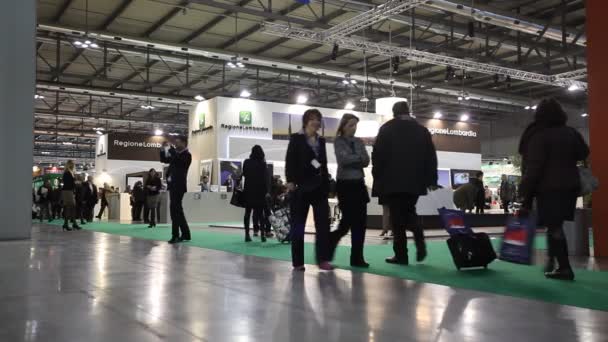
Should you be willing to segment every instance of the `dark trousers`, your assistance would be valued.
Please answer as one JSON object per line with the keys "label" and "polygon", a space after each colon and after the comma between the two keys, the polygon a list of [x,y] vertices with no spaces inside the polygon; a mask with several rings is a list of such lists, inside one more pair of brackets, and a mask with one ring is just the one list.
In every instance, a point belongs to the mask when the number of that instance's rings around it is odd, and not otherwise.
{"label": "dark trousers", "polygon": [[251,216],[253,213],[253,225],[254,233],[256,233],[262,229],[263,233],[265,232],[264,221],[264,208],[261,206],[257,207],[246,207],[245,212],[244,221],[244,225],[247,236],[249,234],[250,226],[250,222]]}
{"label": "dark trousers", "polygon": [[318,192],[308,192],[296,191],[292,205],[293,223],[291,235],[292,265],[296,267],[304,265],[304,241],[306,221],[310,206],[312,206],[314,217],[316,233],[315,245],[316,259],[317,263],[330,261],[330,250],[329,233],[330,229],[329,218],[329,206],[327,196]]}
{"label": "dark trousers", "polygon": [[333,255],[341,238],[345,236],[351,230],[351,263],[361,262],[364,261],[363,250],[366,230],[367,212],[367,204],[369,200],[366,187],[363,180],[357,181],[346,181],[338,180],[337,185],[337,192],[340,210],[342,213],[342,217],[338,226],[338,229],[330,233],[331,251],[332,260]]}
{"label": "dark trousers", "polygon": [[106,208],[107,208],[108,204],[107,202],[101,202],[101,204],[99,212],[97,216],[98,219],[101,219],[102,215],[103,215]]}
{"label": "dark trousers", "polygon": [[170,214],[172,222],[172,238],[176,239],[180,237],[180,230],[181,232],[181,238],[189,240],[191,237],[190,231],[183,209],[182,202],[185,192],[180,190],[170,190]]}
{"label": "dark trousers", "polygon": [[53,219],[61,219],[62,217],[62,210],[63,208],[61,204],[59,203],[53,203],[52,206],[52,215]]}
{"label": "dark trousers", "polygon": [[141,219],[142,209],[144,205],[144,202],[135,202],[132,208],[132,217],[133,221],[141,221]]}
{"label": "dark trousers", "polygon": [[43,201],[39,203],[40,212],[39,217],[41,223],[45,217],[50,221],[52,220],[52,212],[51,203],[47,201]]}
{"label": "dark trousers", "polygon": [[509,212],[509,206],[511,202],[508,200],[502,200],[502,204],[503,208],[505,214],[508,214]]}
{"label": "dark trousers", "polygon": [[548,248],[547,251],[549,259],[553,260],[557,260],[560,269],[572,269],[569,261],[567,241],[563,229],[563,222],[561,223],[555,223],[547,224],[547,244]]}
{"label": "dark trousers", "polygon": [[406,193],[399,193],[387,196],[387,200],[390,210],[391,222],[394,235],[394,241],[393,250],[397,259],[407,261],[408,255],[406,229],[413,232],[417,250],[419,253],[426,250],[424,233],[418,222],[418,217],[416,211],[416,206],[419,196]]}
{"label": "dark trousers", "polygon": [[91,222],[93,219],[94,213],[94,209],[95,203],[86,203],[84,206],[84,218],[89,222]]}

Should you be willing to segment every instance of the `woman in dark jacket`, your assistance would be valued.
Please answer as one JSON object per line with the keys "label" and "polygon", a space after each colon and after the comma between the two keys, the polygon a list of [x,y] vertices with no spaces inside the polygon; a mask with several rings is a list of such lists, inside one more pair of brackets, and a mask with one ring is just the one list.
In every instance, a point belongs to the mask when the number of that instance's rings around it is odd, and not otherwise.
{"label": "woman in dark jacket", "polygon": [[64,221],[63,230],[71,231],[72,229],[69,227],[68,222],[72,222],[72,228],[80,231],[81,227],[76,223],[76,205],[75,192],[76,188],[75,175],[75,165],[72,160],[68,160],[66,164],[65,170],[63,174],[63,179],[62,198],[64,209]]}
{"label": "woman in dark jacket", "polygon": [[359,119],[353,114],[344,114],[340,122],[334,144],[336,158],[338,166],[337,179],[337,194],[340,208],[342,212],[342,217],[337,230],[330,233],[332,256],[341,238],[351,231],[351,251],[350,264],[354,267],[370,267],[364,258],[363,249],[365,237],[367,216],[367,204],[370,200],[365,180],[364,168],[369,166],[370,158],[363,141],[355,136]]}
{"label": "woman in dark jacket", "polygon": [[316,243],[315,249],[317,262],[321,270],[332,270],[329,237],[330,230],[328,197],[329,193],[329,174],[327,166],[326,140],[317,133],[321,127],[322,115],[317,109],[309,109],[304,113],[302,130],[295,134],[291,135],[286,155],[285,172],[288,190],[294,192],[292,207],[292,218],[293,222],[291,234],[292,262],[295,271],[304,271],[304,239],[306,220],[308,215],[309,207],[313,206],[313,210],[316,232]]}
{"label": "woman in dark jacket", "polygon": [[156,212],[160,198],[159,195],[162,188],[162,182],[158,174],[154,169],[150,169],[148,174],[145,180],[144,188],[146,205],[149,209],[149,224],[148,228],[156,227]]}
{"label": "woman in dark jacket", "polygon": [[264,208],[266,204],[266,197],[269,192],[267,169],[264,152],[260,145],[254,145],[251,151],[250,158],[245,160],[243,164],[243,172],[242,176],[245,180],[243,193],[245,200],[246,207],[244,220],[245,232],[246,234],[245,239],[246,243],[251,241],[249,230],[250,228],[250,216],[253,211],[253,223],[255,228],[262,229],[260,234],[262,242],[266,242],[266,233],[264,230]]}
{"label": "woman in dark jacket", "polygon": [[[536,199],[539,223],[547,227],[548,253],[548,261],[545,268],[545,274],[547,278],[574,280],[574,275],[569,262],[568,255],[567,243],[563,230],[563,221],[573,221],[576,203],[580,189],[580,181],[577,166],[578,161],[585,160],[589,154],[589,149],[580,133],[573,128],[566,126],[567,116],[558,102],[553,99],[541,101],[537,108],[534,122],[527,127],[520,141],[519,151],[522,156],[522,182],[520,188],[520,194],[523,198],[523,207],[526,211],[531,209],[533,200]],[[558,264],[557,270],[555,266],[556,259]]]}

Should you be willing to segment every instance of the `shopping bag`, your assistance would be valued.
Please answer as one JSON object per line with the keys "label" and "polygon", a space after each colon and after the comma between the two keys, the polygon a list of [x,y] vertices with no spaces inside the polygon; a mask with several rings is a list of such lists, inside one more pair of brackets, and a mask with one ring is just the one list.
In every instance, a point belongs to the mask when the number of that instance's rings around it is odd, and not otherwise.
{"label": "shopping bag", "polygon": [[243,191],[237,188],[233,192],[233,194],[231,198],[230,204],[237,207],[244,208],[246,207],[244,195]]}
{"label": "shopping bag", "polygon": [[470,226],[466,221],[465,212],[460,210],[447,209],[444,207],[438,209],[439,214],[443,224],[444,228],[449,234],[451,236],[459,234],[474,234]]}
{"label": "shopping bag", "polygon": [[510,216],[507,221],[499,254],[500,254],[499,259],[508,262],[523,264],[532,264],[533,258],[533,247],[536,228],[536,220],[534,216],[521,217],[515,216]]}

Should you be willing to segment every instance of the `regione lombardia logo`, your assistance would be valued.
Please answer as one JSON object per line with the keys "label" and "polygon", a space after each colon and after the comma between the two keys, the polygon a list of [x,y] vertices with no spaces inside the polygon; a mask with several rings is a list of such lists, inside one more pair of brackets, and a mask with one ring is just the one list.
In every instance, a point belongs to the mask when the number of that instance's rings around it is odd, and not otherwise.
{"label": "regione lombardia logo", "polygon": [[252,123],[252,112],[250,111],[241,111],[239,114],[239,124],[242,125],[251,125]]}

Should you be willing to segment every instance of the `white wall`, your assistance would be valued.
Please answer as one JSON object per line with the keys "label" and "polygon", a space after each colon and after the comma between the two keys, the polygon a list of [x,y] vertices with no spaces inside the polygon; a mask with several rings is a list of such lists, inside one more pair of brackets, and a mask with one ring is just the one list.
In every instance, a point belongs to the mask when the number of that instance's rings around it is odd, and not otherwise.
{"label": "white wall", "polygon": [[[198,185],[200,181],[200,162],[203,160],[215,159],[217,155],[217,132],[219,128],[217,124],[217,98],[204,101],[191,108],[189,115],[189,149],[192,155],[192,162],[188,174],[188,192],[194,192],[200,189]],[[193,135],[191,131],[196,131],[200,129],[199,124],[199,116],[205,113],[205,126],[213,126],[213,128],[204,132],[201,132]],[[212,174],[211,184],[216,184],[215,171]],[[218,167],[217,162],[214,162],[214,170]]]}

